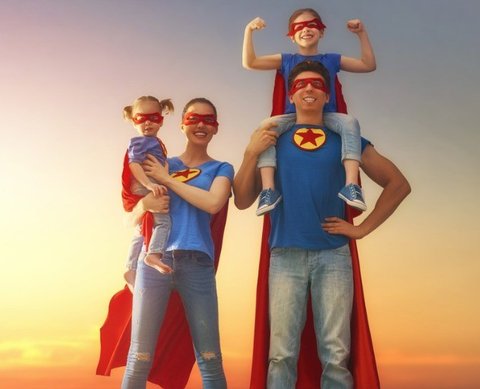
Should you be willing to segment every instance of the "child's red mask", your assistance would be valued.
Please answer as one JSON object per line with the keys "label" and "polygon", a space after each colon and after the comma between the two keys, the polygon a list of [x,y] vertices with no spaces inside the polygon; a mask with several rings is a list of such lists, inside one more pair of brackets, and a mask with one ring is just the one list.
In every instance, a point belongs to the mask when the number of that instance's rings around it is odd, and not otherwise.
{"label": "child's red mask", "polygon": [[301,78],[303,79],[298,79],[294,81],[289,91],[289,96],[293,96],[298,90],[305,88],[309,84],[314,88],[322,91],[327,94],[329,93],[325,85],[325,81],[321,78]]}
{"label": "child's red mask", "polygon": [[321,31],[322,30],[326,28],[326,27],[322,22],[320,19],[316,18],[313,19],[296,23],[291,23],[289,31],[287,35],[288,36],[292,37],[294,36],[296,32],[303,30],[303,28],[307,27],[311,29],[317,29]]}
{"label": "child's red mask", "polygon": [[184,118],[183,120],[183,124],[186,125],[193,125],[202,122],[206,125],[215,126],[213,127],[218,127],[218,123],[216,119],[216,116],[212,114],[207,114],[205,115],[193,113],[187,113]]}
{"label": "child's red mask", "polygon": [[160,112],[155,112],[153,113],[137,113],[132,117],[132,121],[136,124],[141,124],[147,121],[153,122],[154,123],[161,124],[163,121],[163,117]]}

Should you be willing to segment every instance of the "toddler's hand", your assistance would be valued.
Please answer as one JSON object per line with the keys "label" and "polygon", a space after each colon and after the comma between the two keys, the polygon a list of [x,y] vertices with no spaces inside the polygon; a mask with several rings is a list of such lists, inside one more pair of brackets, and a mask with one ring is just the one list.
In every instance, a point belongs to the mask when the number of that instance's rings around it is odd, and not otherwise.
{"label": "toddler's hand", "polygon": [[166,190],[167,191],[165,186],[154,183],[152,183],[146,188],[149,190],[153,193],[155,197],[157,197],[163,194],[166,194]]}
{"label": "toddler's hand", "polygon": [[364,26],[360,19],[352,19],[347,22],[347,29],[351,32],[357,34],[361,32],[364,32],[365,30]]}
{"label": "toddler's hand", "polygon": [[266,24],[264,20],[259,17],[257,17],[251,21],[247,24],[247,29],[251,30],[249,31],[260,30],[266,27]]}

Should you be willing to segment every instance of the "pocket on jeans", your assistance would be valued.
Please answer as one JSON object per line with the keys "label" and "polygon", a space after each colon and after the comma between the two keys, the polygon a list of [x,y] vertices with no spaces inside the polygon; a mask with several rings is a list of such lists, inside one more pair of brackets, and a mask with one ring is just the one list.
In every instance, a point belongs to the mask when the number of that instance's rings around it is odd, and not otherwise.
{"label": "pocket on jeans", "polygon": [[347,244],[345,245],[332,250],[335,254],[341,256],[345,256],[350,257],[351,253],[350,252],[349,244]]}
{"label": "pocket on jeans", "polygon": [[209,267],[213,267],[213,261],[206,253],[200,252],[198,251],[193,254],[193,259],[196,264],[200,266]]}

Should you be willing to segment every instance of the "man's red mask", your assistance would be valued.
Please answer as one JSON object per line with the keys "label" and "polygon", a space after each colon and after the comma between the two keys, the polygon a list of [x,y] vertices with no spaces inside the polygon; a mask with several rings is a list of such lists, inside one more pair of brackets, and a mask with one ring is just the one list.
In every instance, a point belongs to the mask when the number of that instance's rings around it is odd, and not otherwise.
{"label": "man's red mask", "polygon": [[153,113],[136,113],[132,118],[133,122],[136,124],[141,124],[147,121],[153,122],[154,123],[161,124],[163,121],[163,117],[160,112],[155,112]]}
{"label": "man's red mask", "polygon": [[307,86],[309,83],[313,88],[318,89],[323,91],[324,93],[329,94],[329,92],[326,87],[325,82],[322,78],[301,78],[303,79],[298,79],[293,82],[291,87],[289,91],[289,96],[293,96],[298,90],[308,87]]}
{"label": "man's red mask", "polygon": [[213,127],[218,127],[218,123],[216,119],[216,116],[212,114],[207,114],[205,115],[193,113],[188,113],[184,115],[183,124],[186,125],[193,125],[202,122],[206,125],[215,126]]}
{"label": "man's red mask", "polygon": [[296,23],[291,23],[289,31],[287,35],[288,36],[292,37],[294,36],[296,32],[303,30],[303,28],[307,27],[311,29],[317,29],[321,31],[322,30],[326,28],[326,27],[322,22],[320,19],[316,18],[313,19]]}

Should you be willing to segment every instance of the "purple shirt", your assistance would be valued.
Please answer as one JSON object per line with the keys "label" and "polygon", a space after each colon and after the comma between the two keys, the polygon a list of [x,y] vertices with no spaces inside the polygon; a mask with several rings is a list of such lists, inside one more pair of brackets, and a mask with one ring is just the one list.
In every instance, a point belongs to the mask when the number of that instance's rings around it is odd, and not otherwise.
{"label": "purple shirt", "polygon": [[135,162],[138,163],[143,163],[146,158],[146,154],[151,154],[163,164],[165,163],[166,157],[164,150],[159,139],[156,137],[139,136],[131,139],[128,146],[128,150],[129,163]]}

